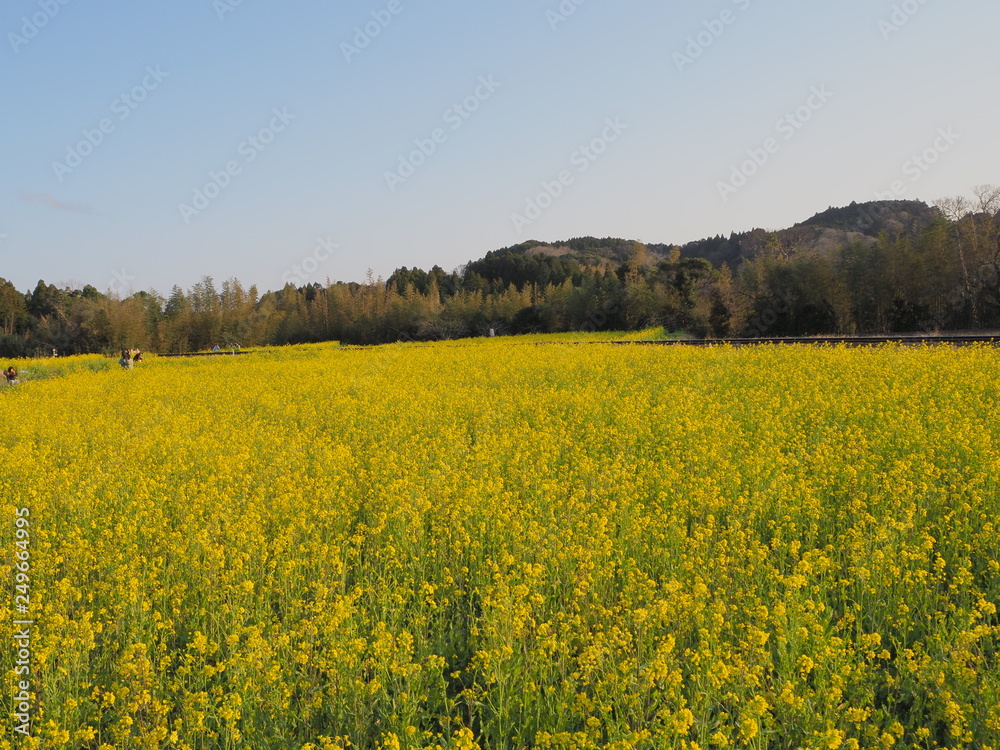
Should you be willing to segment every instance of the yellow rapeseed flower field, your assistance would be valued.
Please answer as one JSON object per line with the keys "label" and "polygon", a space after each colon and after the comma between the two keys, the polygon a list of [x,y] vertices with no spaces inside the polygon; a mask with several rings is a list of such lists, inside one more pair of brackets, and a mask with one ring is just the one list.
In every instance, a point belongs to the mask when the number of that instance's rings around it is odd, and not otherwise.
{"label": "yellow rapeseed flower field", "polygon": [[8,717],[0,747],[107,750],[517,748],[573,749],[750,748],[1000,748],[1000,351],[988,348],[686,348],[491,340],[364,349],[312,346],[202,359],[152,359],[130,372],[92,359],[0,392],[0,537],[8,615],[0,622],[5,673],[4,712],[17,713],[17,627],[18,513],[30,512],[31,738],[23,740]]}

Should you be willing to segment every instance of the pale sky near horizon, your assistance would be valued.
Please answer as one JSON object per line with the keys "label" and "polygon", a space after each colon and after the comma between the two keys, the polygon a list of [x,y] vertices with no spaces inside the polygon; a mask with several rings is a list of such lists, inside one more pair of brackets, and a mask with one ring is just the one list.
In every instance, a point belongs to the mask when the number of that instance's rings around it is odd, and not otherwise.
{"label": "pale sky near horizon", "polygon": [[1000,50],[994,39],[1000,16],[996,0],[852,0],[812,4],[778,0],[718,0],[680,4],[647,0],[367,1],[350,3],[205,0],[139,3],[122,0],[10,0],[0,11],[0,83],[5,112],[0,122],[0,275],[27,292],[37,281],[114,291],[187,289],[205,275],[275,290],[285,282],[362,281],[368,268],[385,278],[399,266],[453,269],[491,250],[532,239],[554,241],[588,235],[673,244],[758,227],[782,229],[829,207],[893,196],[929,201],[1000,180],[999,104],[995,92]]}

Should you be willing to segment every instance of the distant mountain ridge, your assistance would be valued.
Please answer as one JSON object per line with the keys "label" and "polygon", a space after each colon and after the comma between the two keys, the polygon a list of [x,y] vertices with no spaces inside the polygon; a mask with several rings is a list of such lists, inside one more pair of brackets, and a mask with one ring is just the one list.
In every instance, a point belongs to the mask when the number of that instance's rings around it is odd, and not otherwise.
{"label": "distant mountain ridge", "polygon": [[[940,210],[921,201],[873,201],[839,208],[831,207],[787,229],[770,231],[759,228],[725,237],[720,235],[679,245],[658,243],[645,245],[651,262],[666,259],[676,248],[682,258],[704,258],[718,268],[724,263],[735,269],[744,261],[768,249],[789,254],[816,252],[824,254],[853,243],[872,245],[883,232],[893,236],[919,232],[941,217]],[[505,255],[546,256],[590,267],[614,268],[629,260],[635,249],[636,241],[618,238],[581,237],[554,243],[532,240],[488,253],[484,259],[470,263],[468,267],[474,270],[481,264]]]}

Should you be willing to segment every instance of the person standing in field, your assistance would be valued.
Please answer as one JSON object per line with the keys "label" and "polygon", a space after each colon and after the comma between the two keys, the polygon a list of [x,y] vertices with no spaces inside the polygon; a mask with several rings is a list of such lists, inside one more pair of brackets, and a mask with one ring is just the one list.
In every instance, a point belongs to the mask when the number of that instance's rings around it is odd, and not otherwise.
{"label": "person standing in field", "polygon": [[119,363],[123,369],[131,370],[133,366],[130,351],[126,349],[123,349]]}

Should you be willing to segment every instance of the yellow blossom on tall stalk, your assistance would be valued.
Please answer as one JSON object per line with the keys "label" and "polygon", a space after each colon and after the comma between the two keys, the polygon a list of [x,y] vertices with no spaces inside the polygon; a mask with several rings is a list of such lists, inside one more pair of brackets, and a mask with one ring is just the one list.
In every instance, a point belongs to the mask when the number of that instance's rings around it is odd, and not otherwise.
{"label": "yellow blossom on tall stalk", "polygon": [[[14,519],[22,508],[29,512],[32,738],[23,747],[143,749],[522,748],[1000,747],[1000,668],[997,664],[1000,591],[1000,353],[991,348],[722,347],[703,349],[587,343],[581,336],[357,348],[317,345],[203,359],[154,359],[129,372],[95,358],[60,358],[57,369],[0,393],[1,574],[13,609],[19,548]],[[0,620],[9,686],[17,678],[14,616]],[[5,690],[0,706],[13,715],[15,691]]]}

